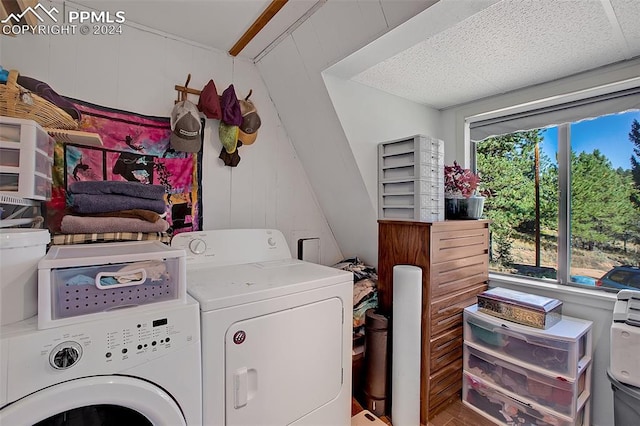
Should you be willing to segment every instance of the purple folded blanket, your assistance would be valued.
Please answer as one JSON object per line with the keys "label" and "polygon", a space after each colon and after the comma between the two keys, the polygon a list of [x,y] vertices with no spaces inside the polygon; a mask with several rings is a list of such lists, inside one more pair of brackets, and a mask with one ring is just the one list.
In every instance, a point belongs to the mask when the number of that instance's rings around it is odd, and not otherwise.
{"label": "purple folded blanket", "polygon": [[122,181],[82,181],[78,182],[74,182],[69,185],[69,192],[75,194],[82,194],[101,195],[105,194],[124,195],[133,197],[157,200],[163,199],[165,192],[165,187],[162,185],[151,185],[138,182]]}
{"label": "purple folded blanket", "polygon": [[169,226],[168,222],[163,219],[159,219],[155,222],[151,223],[141,219],[109,217],[88,217],[69,215],[65,215],[62,220],[61,225],[61,231],[66,234],[91,233],[124,232],[141,232],[145,233],[158,232],[166,232]]}
{"label": "purple folded blanket", "polygon": [[165,212],[166,208],[164,200],[159,200],[131,197],[131,196],[108,194],[101,195],[85,194],[72,194],[72,208],[74,212],[83,214],[94,213],[100,213],[134,209],[141,209],[150,210],[160,214]]}

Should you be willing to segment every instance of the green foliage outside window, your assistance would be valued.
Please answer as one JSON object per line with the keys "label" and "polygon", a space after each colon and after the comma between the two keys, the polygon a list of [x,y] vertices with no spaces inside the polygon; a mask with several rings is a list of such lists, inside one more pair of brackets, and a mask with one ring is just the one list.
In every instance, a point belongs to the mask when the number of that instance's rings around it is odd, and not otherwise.
{"label": "green foliage outside window", "polygon": [[[590,153],[571,153],[571,182],[570,186],[571,220],[571,247],[587,251],[600,250],[620,263],[626,263],[629,258],[624,256],[628,243],[640,244],[640,146],[640,124],[635,120],[628,138],[634,145],[635,156],[631,158],[631,170],[614,169],[610,161],[596,149]],[[533,130],[489,138],[477,143],[477,170],[482,176],[485,199],[485,215],[492,220],[492,269],[520,273],[514,269],[514,263],[524,263],[520,254],[524,245],[533,241],[536,226],[535,179],[536,172],[535,151],[544,141],[543,130]],[[540,150],[538,166],[541,246],[547,257],[544,264],[552,269],[556,267],[556,253],[558,229],[558,165]],[[524,275],[547,276],[544,272]]]}

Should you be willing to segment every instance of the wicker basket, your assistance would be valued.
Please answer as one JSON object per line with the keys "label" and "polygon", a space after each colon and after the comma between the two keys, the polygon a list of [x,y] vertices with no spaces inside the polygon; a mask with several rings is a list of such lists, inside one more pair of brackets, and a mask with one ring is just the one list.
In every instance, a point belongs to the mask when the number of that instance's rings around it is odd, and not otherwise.
{"label": "wicker basket", "polygon": [[43,127],[74,130],[78,128],[78,123],[67,113],[52,103],[33,93],[23,88],[17,84],[18,71],[11,69],[6,84],[0,84],[0,115],[10,117],[33,120]]}

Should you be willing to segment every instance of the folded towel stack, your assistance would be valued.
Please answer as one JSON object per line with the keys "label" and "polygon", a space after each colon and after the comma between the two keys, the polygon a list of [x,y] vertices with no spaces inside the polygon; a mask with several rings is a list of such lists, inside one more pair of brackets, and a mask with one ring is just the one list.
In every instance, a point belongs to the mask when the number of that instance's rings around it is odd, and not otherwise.
{"label": "folded towel stack", "polygon": [[160,217],[166,212],[166,205],[164,200],[165,188],[161,185],[148,185],[137,182],[119,181],[83,181],[71,183],[68,188],[73,214],[64,216],[61,223],[61,231],[68,234],[75,233],[135,232],[165,232],[169,227],[168,222]]}

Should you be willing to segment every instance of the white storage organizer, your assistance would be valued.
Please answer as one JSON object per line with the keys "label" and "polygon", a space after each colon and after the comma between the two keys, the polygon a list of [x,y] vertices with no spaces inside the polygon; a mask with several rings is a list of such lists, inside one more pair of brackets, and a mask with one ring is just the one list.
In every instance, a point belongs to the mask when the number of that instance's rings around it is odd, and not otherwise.
{"label": "white storage organizer", "polygon": [[610,332],[611,341],[610,350],[610,371],[612,376],[620,382],[624,384],[640,387],[640,358],[637,354],[640,349],[640,291],[632,290],[621,290],[617,296],[618,301],[614,305],[613,320]]}
{"label": "white storage organizer", "polygon": [[0,232],[0,289],[0,324],[3,326],[29,318],[37,314],[37,263],[45,256],[47,244],[51,241],[48,230],[27,228],[2,228]]}
{"label": "white storage organizer", "polygon": [[67,246],[53,246],[38,265],[38,328],[43,329],[100,318],[118,309],[133,307],[144,309],[149,307],[156,308],[161,304],[185,303],[186,299],[186,254],[184,250],[171,248],[157,241],[107,243]]}
{"label": "white storage organizer", "polygon": [[589,425],[590,416],[592,345],[592,322],[563,315],[560,321],[547,329],[534,328],[498,318],[478,311],[477,304],[464,309],[463,348],[463,402],[487,417],[502,424],[571,425]]}
{"label": "white storage organizer", "polygon": [[37,200],[47,200],[51,198],[52,172],[54,141],[45,130],[34,121],[0,116],[0,192],[23,198]]}
{"label": "white storage organizer", "polygon": [[417,135],[410,137],[378,144],[378,203],[379,219],[398,219],[424,221],[433,221],[444,220],[444,143],[440,140],[422,135]]}

